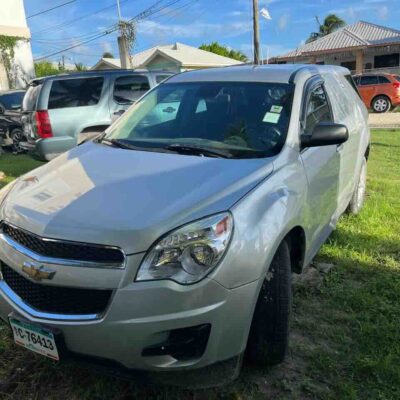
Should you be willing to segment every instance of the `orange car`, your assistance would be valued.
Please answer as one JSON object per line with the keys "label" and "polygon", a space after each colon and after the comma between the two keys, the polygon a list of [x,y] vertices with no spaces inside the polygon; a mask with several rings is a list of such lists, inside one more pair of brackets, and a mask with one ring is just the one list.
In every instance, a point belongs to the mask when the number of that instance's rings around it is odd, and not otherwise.
{"label": "orange car", "polygon": [[387,112],[393,107],[400,105],[400,76],[386,73],[380,74],[363,74],[355,76],[353,78],[358,88],[360,94],[366,106],[376,112],[379,113]]}

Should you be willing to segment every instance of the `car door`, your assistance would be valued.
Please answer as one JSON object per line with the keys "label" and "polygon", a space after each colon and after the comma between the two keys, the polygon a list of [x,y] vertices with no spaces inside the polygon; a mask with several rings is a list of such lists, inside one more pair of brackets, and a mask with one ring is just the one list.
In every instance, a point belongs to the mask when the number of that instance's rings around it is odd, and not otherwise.
{"label": "car door", "polygon": [[109,103],[110,113],[113,121],[121,115],[144,94],[150,89],[150,84],[148,76],[144,74],[135,73],[135,74],[116,75],[112,84],[112,91]]}
{"label": "car door", "polygon": [[[306,213],[306,218],[310,235],[310,245],[313,252],[317,250],[332,230],[333,217],[336,212],[339,187],[340,159],[340,155],[336,145],[305,148],[301,149],[301,157],[307,178],[308,182]],[[321,122],[333,122],[333,116],[322,78],[312,78],[307,84],[304,92],[302,116],[302,126],[301,133],[305,135],[310,135],[317,124]]]}

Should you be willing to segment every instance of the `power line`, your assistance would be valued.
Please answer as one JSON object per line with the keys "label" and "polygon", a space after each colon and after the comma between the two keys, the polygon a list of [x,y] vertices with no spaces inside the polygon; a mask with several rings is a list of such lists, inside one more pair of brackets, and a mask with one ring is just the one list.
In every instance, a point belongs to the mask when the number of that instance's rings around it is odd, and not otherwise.
{"label": "power line", "polygon": [[59,8],[72,3],[76,2],[78,0],[69,0],[71,1],[66,2],[54,7],[41,11],[35,14],[33,14],[27,17],[27,19],[32,18],[36,16],[41,15],[48,12]]}
{"label": "power line", "polygon": [[[83,15],[77,18],[67,21],[65,21],[59,24],[49,26],[45,28],[35,32],[35,31],[31,33],[33,34],[37,34],[46,32],[55,28],[59,29],[75,23],[79,21],[92,16],[103,12],[109,9],[117,7],[116,6],[116,4],[112,4],[112,5],[105,7],[88,14]],[[129,0],[121,0],[120,3],[122,4],[128,1]]]}
{"label": "power line", "polygon": [[[171,0],[165,5],[157,9],[157,7],[165,0],[157,0],[154,4],[135,16],[128,21],[130,22],[139,21],[157,13],[183,0]],[[35,61],[38,61],[53,56],[80,46],[88,43],[98,39],[98,38],[103,37],[116,31],[119,29],[119,24],[115,25],[110,29],[104,31],[96,36],[76,44],[70,46],[66,48],[43,56],[36,58]]]}

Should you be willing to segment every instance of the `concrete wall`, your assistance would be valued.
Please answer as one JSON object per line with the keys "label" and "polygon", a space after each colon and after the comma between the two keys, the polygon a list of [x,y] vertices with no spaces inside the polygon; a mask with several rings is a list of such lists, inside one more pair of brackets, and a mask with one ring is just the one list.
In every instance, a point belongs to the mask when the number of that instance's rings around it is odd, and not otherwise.
{"label": "concrete wall", "polygon": [[25,38],[16,44],[18,45],[14,48],[15,53],[14,64],[11,72],[14,78],[12,82],[8,82],[4,67],[0,65],[0,90],[5,90],[11,87],[20,88],[24,88],[27,82],[34,77],[34,66],[32,52],[30,42],[30,31],[27,25],[23,0],[0,0],[0,35],[15,36]]}

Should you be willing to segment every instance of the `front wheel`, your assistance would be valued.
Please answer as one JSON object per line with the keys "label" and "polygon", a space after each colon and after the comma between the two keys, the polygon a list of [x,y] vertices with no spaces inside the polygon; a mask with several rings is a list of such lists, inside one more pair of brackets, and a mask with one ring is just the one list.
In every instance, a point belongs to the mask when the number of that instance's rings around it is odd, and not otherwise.
{"label": "front wheel", "polygon": [[373,100],[372,105],[373,110],[377,113],[384,113],[390,110],[391,106],[391,103],[389,98],[385,96],[378,96]]}
{"label": "front wheel", "polygon": [[289,320],[292,300],[291,279],[291,267],[289,246],[284,240],[279,247],[274,257],[267,275],[263,283],[257,302],[250,331],[247,347],[247,354],[249,361],[255,364],[264,366],[278,364],[284,360],[288,347],[289,325]]}
{"label": "front wheel", "polygon": [[366,191],[367,177],[367,161],[365,156],[362,161],[362,164],[358,181],[351,199],[348,207],[347,212],[351,214],[358,214],[361,210],[363,206],[365,198]]}

